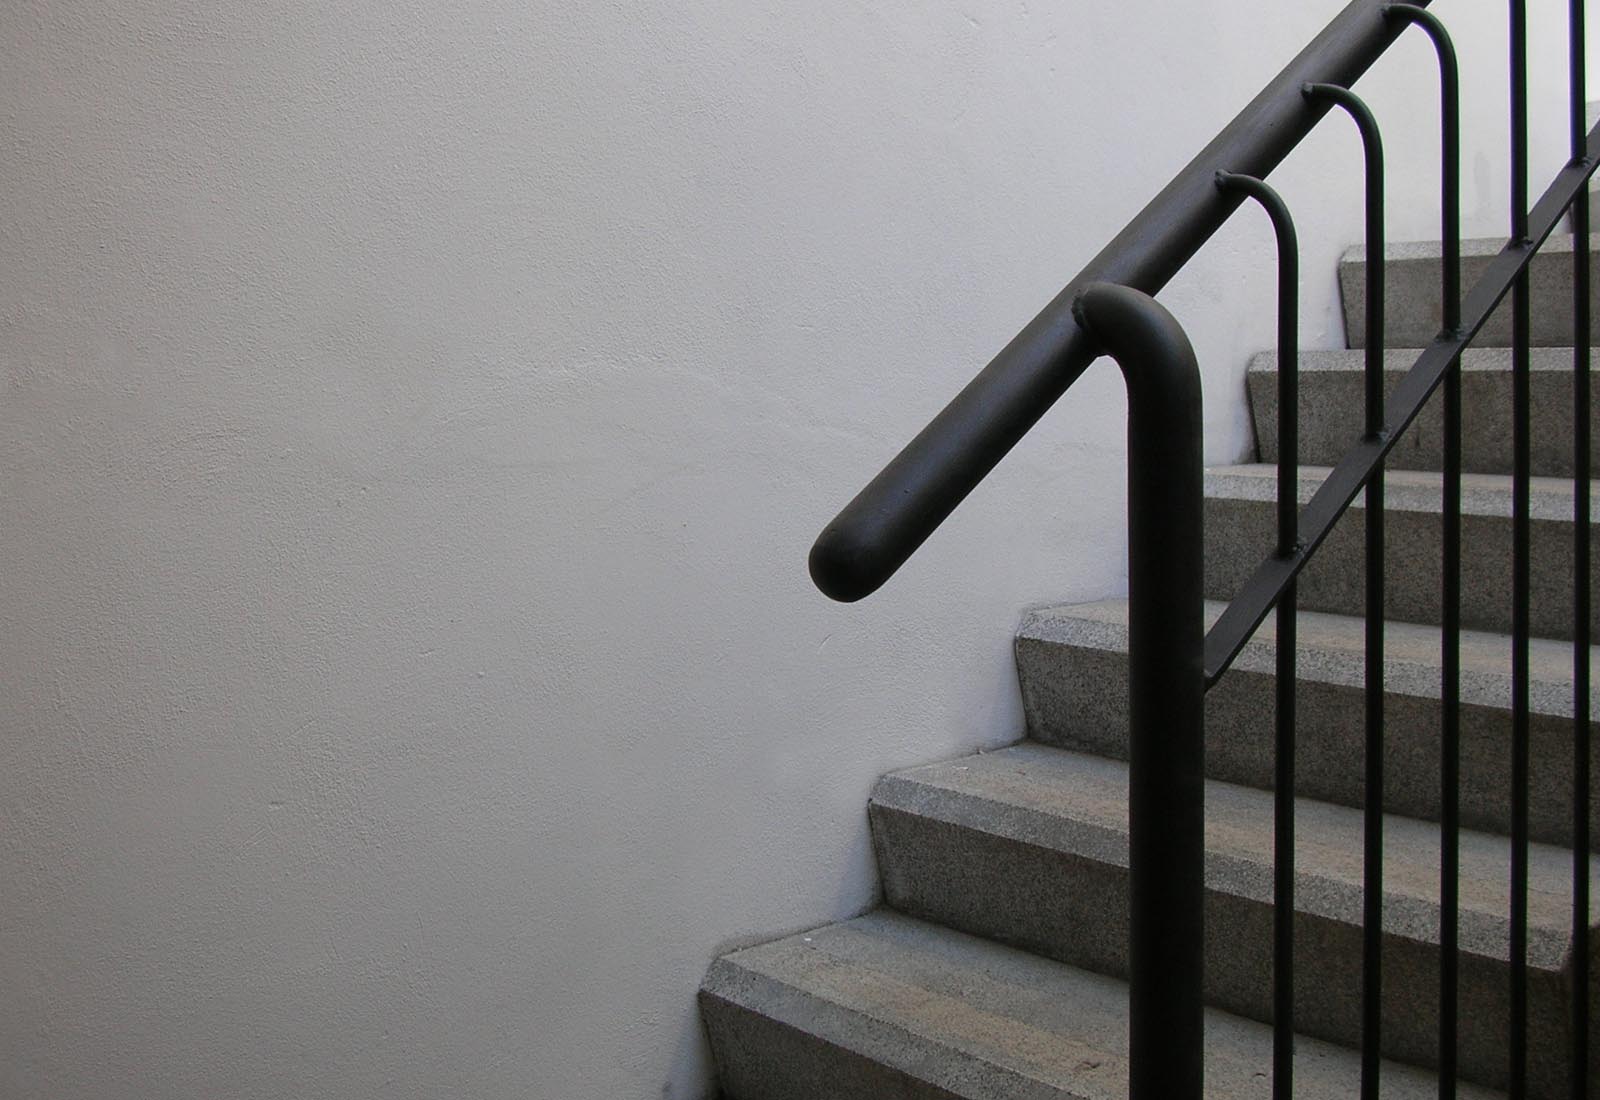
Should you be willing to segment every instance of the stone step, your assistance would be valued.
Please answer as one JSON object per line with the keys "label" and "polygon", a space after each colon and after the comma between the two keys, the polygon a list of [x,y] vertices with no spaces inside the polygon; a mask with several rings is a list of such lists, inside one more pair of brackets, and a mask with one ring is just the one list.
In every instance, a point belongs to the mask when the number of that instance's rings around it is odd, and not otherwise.
{"label": "stone step", "polygon": [[[1311,465],[1334,466],[1360,437],[1364,426],[1364,351],[1304,352],[1299,358],[1300,426],[1300,460]],[[1512,471],[1511,354],[1507,348],[1470,348],[1462,357],[1462,465],[1467,472],[1508,474]],[[1574,357],[1570,348],[1535,348],[1530,355],[1530,393],[1533,423],[1539,427],[1530,438],[1531,472],[1538,476],[1571,477],[1574,471],[1572,390]],[[1278,358],[1275,352],[1254,356],[1246,377],[1260,460],[1275,463],[1278,459]],[[1442,395],[1437,392],[1391,452],[1391,468],[1438,471],[1443,466]],[[1420,354],[1414,349],[1395,349],[1384,353],[1386,393],[1391,390]],[[1600,471],[1600,432],[1591,431],[1591,470]],[[1600,420],[1599,402],[1591,412],[1591,430]]]}
{"label": "stone step", "polygon": [[[1442,328],[1439,242],[1392,243],[1386,247],[1385,340],[1386,347],[1422,347],[1432,342]],[[1574,343],[1573,274],[1573,235],[1556,233],[1545,242],[1531,264],[1530,342],[1536,346],[1570,346]],[[1364,348],[1367,269],[1364,245],[1346,251],[1339,269],[1348,346]],[[1462,285],[1468,291],[1505,244],[1503,237],[1463,241],[1462,251]],[[1509,294],[1473,341],[1477,347],[1508,347],[1511,342],[1511,305]],[[1600,277],[1592,280],[1590,344],[1600,328]],[[1600,255],[1591,247],[1591,272],[1600,267]]]}
{"label": "stone step", "polygon": [[[1024,620],[1016,638],[1016,654],[1028,733],[1042,743],[1126,760],[1128,751],[1127,602],[1113,601],[1032,611]],[[1364,623],[1360,619],[1303,611],[1298,617],[1296,716],[1298,794],[1346,806],[1362,805]],[[1432,821],[1439,815],[1440,632],[1436,627],[1389,622],[1385,648],[1385,807],[1392,812]],[[1468,631],[1461,635],[1462,670],[1461,747],[1461,811],[1466,826],[1497,833],[1509,833],[1510,639],[1505,635]],[[1274,617],[1270,616],[1206,700],[1207,772],[1212,778],[1268,789],[1273,783]],[[1565,844],[1571,836],[1572,774],[1572,646],[1568,643],[1535,638],[1530,647],[1530,830],[1536,841]],[[1600,811],[1591,816],[1591,836],[1600,845]],[[1222,604],[1207,604],[1208,622],[1220,614]],[[1600,714],[1592,701],[1591,719]]]}
{"label": "stone step", "polygon": [[[1120,1100],[1127,1096],[1127,988],[1123,982],[884,910],[855,919],[730,954],[714,962],[700,993],[701,1008],[724,1093],[731,1100]],[[1271,1032],[1265,1025],[1213,1009],[1206,1013],[1206,1095],[1233,1100],[1267,1100],[1271,1095]],[[1300,1039],[1295,1052],[1296,1096],[1304,1100],[1344,1100],[1359,1091],[1359,1060],[1354,1052],[1312,1039]],[[1409,1066],[1385,1063],[1382,1074],[1384,1100],[1432,1100],[1439,1087],[1430,1073]],[[1500,1094],[1464,1085],[1461,1097],[1482,1100]]]}
{"label": "stone step", "polygon": [[[869,808],[887,903],[899,911],[1103,974],[1122,978],[1128,971],[1128,768],[1124,763],[1024,742],[1010,748],[892,774],[877,783]],[[1299,799],[1296,809],[1296,1030],[1350,1047],[1360,1044],[1363,816],[1359,810]],[[1242,1017],[1271,1020],[1273,795],[1244,786],[1206,782],[1206,995],[1208,1003]],[[1383,1054],[1414,1065],[1436,1065],[1439,946],[1439,829],[1434,825],[1392,815],[1385,820]],[[1504,1037],[1509,1019],[1509,840],[1466,831],[1461,838],[1460,1072],[1468,1080],[1505,1087]],[[1548,1100],[1564,1097],[1567,1020],[1563,975],[1569,945],[1571,852],[1538,844],[1530,853],[1529,932],[1530,1094]]]}
{"label": "stone step", "polygon": [[[1437,473],[1390,469],[1385,477],[1385,617],[1410,622],[1441,622],[1442,476]],[[1205,473],[1205,596],[1215,599],[1232,599],[1276,544],[1276,468],[1267,464],[1212,468]],[[1511,630],[1512,522],[1512,479],[1502,475],[1472,474],[1462,478],[1462,622],[1470,628],[1503,632]],[[1571,479],[1535,478],[1530,480],[1531,631],[1539,637],[1573,639],[1574,483]],[[1365,494],[1359,495],[1299,578],[1299,605],[1311,610],[1360,615],[1365,608]],[[1328,467],[1302,467],[1298,500],[1307,502],[1329,473]],[[1591,607],[1590,630],[1600,629],[1600,602]],[[1591,582],[1600,582],[1600,561],[1591,562]]]}

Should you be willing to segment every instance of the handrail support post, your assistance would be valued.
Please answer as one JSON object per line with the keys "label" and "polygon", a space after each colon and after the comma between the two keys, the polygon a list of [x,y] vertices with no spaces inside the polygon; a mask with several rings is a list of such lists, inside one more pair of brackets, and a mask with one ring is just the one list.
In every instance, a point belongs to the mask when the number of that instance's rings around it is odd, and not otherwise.
{"label": "handrail support post", "polygon": [[1192,347],[1174,317],[1146,294],[1121,286],[1094,283],[1073,303],[1077,323],[1121,366],[1128,392],[1130,735],[1130,1100],[1199,1100],[1202,1093],[1203,1022],[1202,1011],[1204,820],[1203,644],[1204,638],[1202,555],[1203,460],[1200,374]]}

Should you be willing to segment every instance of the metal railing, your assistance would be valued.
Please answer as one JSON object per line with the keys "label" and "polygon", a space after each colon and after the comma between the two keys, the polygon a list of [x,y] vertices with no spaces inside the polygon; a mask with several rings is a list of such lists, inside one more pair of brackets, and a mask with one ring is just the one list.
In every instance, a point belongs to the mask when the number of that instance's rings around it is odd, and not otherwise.
{"label": "metal railing", "polygon": [[[1443,388],[1440,1097],[1455,1096],[1457,1083],[1461,706],[1461,356],[1502,301],[1511,296],[1513,405],[1512,759],[1509,1020],[1506,1077],[1513,1100],[1527,1096],[1530,602],[1530,262],[1570,209],[1574,227],[1574,694],[1570,1028],[1566,1081],[1575,1100],[1589,1097],[1590,603],[1590,274],[1587,181],[1600,161],[1600,128],[1586,132],[1583,0],[1569,0],[1571,157],[1531,209],[1528,202],[1527,20],[1524,0],[1509,0],[1511,177],[1510,239],[1462,298],[1459,161],[1459,72],[1447,27],[1419,1],[1354,0],[821,533],[809,560],[818,588],[837,600],[857,600],[878,589],[1100,354],[1122,365],[1129,392],[1130,1094],[1135,1100],[1198,1100],[1202,1089],[1203,695],[1222,678],[1262,621],[1277,609],[1273,1097],[1292,1096],[1296,579],[1358,494],[1366,493],[1364,907],[1361,1019],[1362,1100],[1377,1100],[1380,1080],[1383,866],[1384,460],[1436,391]],[[1279,453],[1276,544],[1208,633],[1202,628],[1200,386],[1192,350],[1172,316],[1151,299],[1248,198],[1269,214],[1278,241]],[[1290,210],[1264,179],[1335,106],[1354,119],[1364,144],[1368,283],[1366,292],[1365,428],[1302,510],[1298,503],[1298,248]],[[1441,86],[1442,329],[1385,399],[1383,151],[1377,118],[1349,88],[1404,31],[1415,25],[1429,36],[1439,56]]]}

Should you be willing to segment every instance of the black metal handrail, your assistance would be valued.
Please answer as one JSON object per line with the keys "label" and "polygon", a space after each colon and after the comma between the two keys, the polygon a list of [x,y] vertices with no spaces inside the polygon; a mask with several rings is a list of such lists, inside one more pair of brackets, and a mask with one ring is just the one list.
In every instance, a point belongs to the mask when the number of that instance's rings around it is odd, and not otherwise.
{"label": "black metal handrail", "polygon": [[1220,169],[1265,178],[1314,128],[1332,104],[1307,101],[1301,91],[1307,83],[1352,84],[1406,28],[1380,15],[1386,0],[1354,0],[1012,340],[978,376],[854,498],[822,532],[810,554],[811,575],[823,593],[844,602],[864,598],[883,584],[1091,364],[1099,352],[1073,319],[1073,303],[1088,285],[1104,281],[1156,295],[1245,201],[1243,195],[1217,191],[1214,175]]}
{"label": "black metal handrail", "polygon": [[[1589,1087],[1590,668],[1590,274],[1588,180],[1600,163],[1600,130],[1585,127],[1584,0],[1569,0],[1571,159],[1529,209],[1526,0],[1511,0],[1511,238],[1461,298],[1458,60],[1445,25],[1420,1],[1354,0],[824,530],[810,553],[813,579],[826,595],[859,600],[882,585],[1101,353],[1118,359],[1129,384],[1130,945],[1130,1094],[1135,1100],[1199,1100],[1202,1088],[1203,694],[1221,679],[1268,613],[1277,610],[1273,925],[1273,1098],[1292,1096],[1296,579],[1359,493],[1366,493],[1365,773],[1361,1096],[1378,1100],[1383,1006],[1384,461],[1435,392],[1443,387],[1443,555],[1441,561],[1440,910],[1439,1096],[1455,1096],[1457,1067],[1460,920],[1461,355],[1505,298],[1512,299],[1513,496],[1508,1062],[1504,1066],[1512,1100],[1528,1096],[1528,940],[1530,682],[1530,262],[1570,208],[1574,226],[1574,622],[1572,987],[1569,1059],[1564,1070],[1571,1097],[1587,1100]],[[1279,246],[1279,462],[1277,543],[1208,632],[1201,631],[1199,389],[1191,349],[1176,322],[1147,295],[1158,292],[1248,197],[1271,215]],[[1335,105],[1355,119],[1364,144],[1368,279],[1363,436],[1355,440],[1302,510],[1297,503],[1297,246],[1292,216],[1264,178]],[[1411,25],[1430,36],[1440,61],[1443,331],[1421,353],[1387,399],[1384,392],[1383,155],[1377,116],[1348,88]]]}

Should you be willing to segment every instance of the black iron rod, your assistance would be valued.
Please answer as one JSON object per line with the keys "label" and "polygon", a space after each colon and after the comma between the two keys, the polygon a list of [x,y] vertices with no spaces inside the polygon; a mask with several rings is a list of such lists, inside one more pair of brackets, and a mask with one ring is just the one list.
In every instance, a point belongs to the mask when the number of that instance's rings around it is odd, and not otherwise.
{"label": "black iron rod", "polygon": [[[1455,1100],[1458,1078],[1460,791],[1461,423],[1461,369],[1459,355],[1448,364],[1443,383],[1443,475],[1441,581],[1441,682],[1440,797],[1441,863],[1440,870],[1441,934],[1437,1081],[1440,1100]],[[1453,43],[1443,23],[1431,13],[1411,5],[1395,5],[1385,13],[1421,27],[1431,39],[1439,60],[1441,88],[1441,225],[1442,256],[1441,296],[1444,335],[1459,334],[1461,321],[1459,65]]]}
{"label": "black iron rod", "polygon": [[[1527,980],[1529,813],[1530,533],[1530,280],[1526,269],[1518,273],[1512,291],[1513,510],[1512,557],[1512,686],[1510,916],[1510,1000],[1508,1094],[1512,1100],[1524,1100],[1527,1095]],[[1510,0],[1510,29],[1511,239],[1525,242],[1528,237],[1528,132],[1526,0]]]}
{"label": "black iron rod", "polygon": [[[1365,500],[1364,800],[1363,955],[1361,1005],[1361,1095],[1364,1100],[1378,1100],[1381,1074],[1384,767],[1383,763],[1384,677],[1384,473],[1381,459],[1366,480]],[[1362,140],[1365,161],[1366,265],[1365,439],[1377,441],[1385,436],[1383,376],[1385,270],[1384,241],[1384,159],[1378,122],[1365,102],[1348,88],[1315,83],[1306,87],[1307,97],[1329,100],[1344,109],[1356,124]]]}
{"label": "black iron rod", "polygon": [[1130,655],[1130,1099],[1135,1100],[1200,1100],[1202,1093],[1202,1003],[1204,811],[1202,500],[1202,424],[1200,374],[1191,345],[1170,313],[1142,292],[1104,284],[1087,287],[1073,308],[1079,324],[1121,366],[1128,390]]}
{"label": "black iron rod", "polygon": [[1213,182],[1216,170],[1229,169],[1264,178],[1304,138],[1328,110],[1326,103],[1306,103],[1300,90],[1308,80],[1348,85],[1365,72],[1403,30],[1380,15],[1385,0],[1354,0],[1089,263],[1070,284],[857,495],[821,533],[810,555],[811,575],[821,590],[834,599],[855,600],[870,594],[893,574],[1091,363],[1095,351],[1073,319],[1071,305],[1087,284],[1104,280],[1155,294],[1184,266],[1243,201],[1243,195],[1219,193]]}
{"label": "black iron rod", "polygon": [[[1590,702],[1591,522],[1591,401],[1590,382],[1591,340],[1590,207],[1587,193],[1573,204],[1574,250],[1574,527],[1574,582],[1573,877],[1571,1014],[1573,1023],[1569,1095],[1575,1100],[1587,1100],[1589,1093],[1589,956],[1591,749]],[[1571,154],[1575,163],[1586,159],[1586,21],[1584,0],[1571,0],[1569,21]]]}
{"label": "black iron rod", "polygon": [[1456,360],[1508,294],[1519,272],[1525,270],[1536,250],[1564,218],[1568,207],[1583,190],[1600,161],[1600,125],[1587,136],[1585,160],[1562,167],[1529,215],[1529,240],[1522,242],[1511,241],[1493,258],[1463,300],[1460,332],[1441,335],[1425,347],[1405,376],[1398,382],[1388,399],[1389,428],[1380,439],[1362,439],[1348,449],[1300,514],[1300,550],[1287,562],[1274,553],[1265,559],[1209,631],[1206,640],[1206,676],[1208,688],[1219,680],[1277,601],[1285,587],[1295,579],[1348,506],[1442,382],[1452,361]]}
{"label": "black iron rod", "polygon": [[[1295,704],[1297,637],[1296,589],[1291,584],[1278,601],[1275,661],[1275,732],[1273,974],[1273,1100],[1290,1100],[1293,1094],[1294,980],[1293,950],[1295,858]],[[1298,540],[1298,308],[1299,254],[1296,229],[1290,212],[1279,194],[1260,178],[1224,172],[1218,176],[1219,187],[1235,188],[1254,198],[1268,213],[1274,230],[1278,254],[1278,385],[1279,451],[1277,492],[1278,554],[1286,558],[1294,554]]]}

